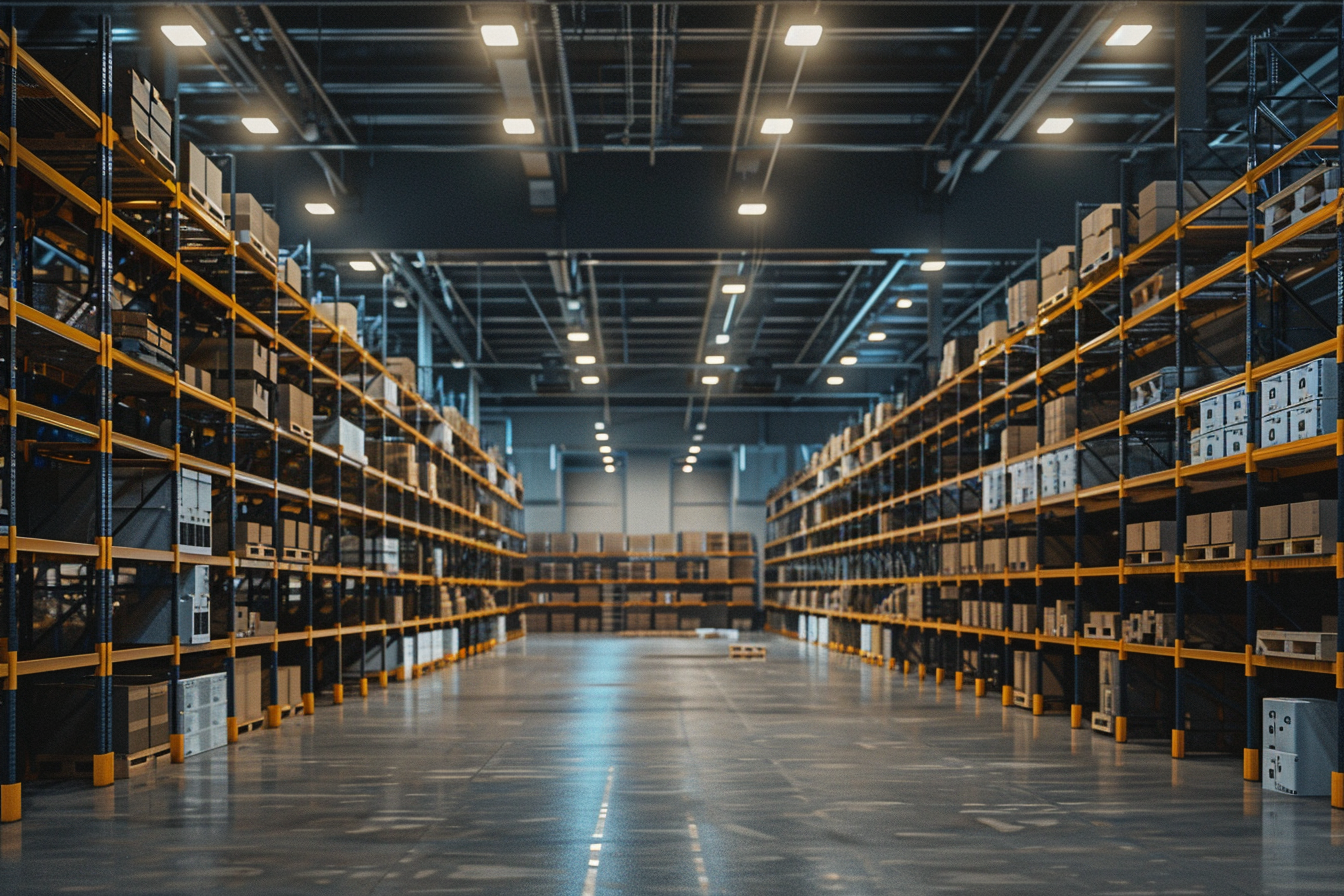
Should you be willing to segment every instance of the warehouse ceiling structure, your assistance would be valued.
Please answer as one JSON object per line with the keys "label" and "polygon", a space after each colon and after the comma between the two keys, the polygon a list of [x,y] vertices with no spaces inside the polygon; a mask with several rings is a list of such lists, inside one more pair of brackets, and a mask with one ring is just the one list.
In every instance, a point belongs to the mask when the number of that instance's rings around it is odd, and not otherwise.
{"label": "warehouse ceiling structure", "polygon": [[[313,6],[282,4],[117,5],[115,47],[131,63],[151,70],[180,106],[182,137],[232,161],[239,185],[275,208],[285,246],[310,262],[313,291],[362,302],[375,345],[420,359],[426,389],[475,394],[485,409],[633,407],[704,408],[859,411],[881,396],[917,393],[928,383],[929,346],[1001,316],[1006,284],[1035,274],[1039,249],[1075,239],[1080,200],[1114,201],[1127,164],[1128,187],[1174,171],[1177,118],[1218,131],[1215,142],[1244,145],[1248,39],[1260,33],[1309,42],[1336,29],[1339,4],[599,3],[331,3]],[[21,9],[29,45],[77,43],[92,33],[97,6]],[[1275,90],[1334,89],[1336,46],[1327,41],[1308,64],[1280,74]],[[164,26],[198,36],[176,48]],[[270,122],[256,134],[243,118]]]}

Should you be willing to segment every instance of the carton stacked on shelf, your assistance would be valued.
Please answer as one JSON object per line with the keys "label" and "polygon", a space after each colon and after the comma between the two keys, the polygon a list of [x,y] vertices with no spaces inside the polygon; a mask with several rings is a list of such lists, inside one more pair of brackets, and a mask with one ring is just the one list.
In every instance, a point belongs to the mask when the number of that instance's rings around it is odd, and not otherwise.
{"label": "carton stacked on shelf", "polygon": [[[1261,384],[1262,390],[1281,389],[1280,376],[1287,379],[1287,407],[1280,407],[1266,399],[1264,403],[1266,409],[1262,417],[1265,445],[1282,444],[1269,438],[1270,428],[1284,432],[1287,441],[1296,441],[1335,432],[1337,413],[1337,369],[1334,359],[1321,358],[1300,365],[1276,377],[1267,378]],[[1272,403],[1277,407],[1273,412],[1268,410]]]}
{"label": "carton stacked on shelf", "polygon": [[365,466],[368,462],[365,433],[358,425],[340,416],[321,416],[313,418],[314,436],[318,442],[340,452],[341,456],[359,466]]}
{"label": "carton stacked on shelf", "polygon": [[220,168],[199,148],[193,143],[188,142],[186,156],[186,182],[190,196],[209,211],[222,224],[226,219],[226,213],[223,205],[222,182],[222,173]]}
{"label": "carton stacked on shelf", "polygon": [[1035,322],[1041,289],[1039,280],[1033,278],[1020,281],[1009,286],[1007,293],[1007,329],[1011,333]]}
{"label": "carton stacked on shelf", "polygon": [[1137,236],[1137,219],[1131,214],[1123,213],[1121,203],[1109,203],[1102,205],[1085,217],[1082,223],[1082,250],[1078,260],[1080,276],[1085,279],[1109,262],[1119,257],[1122,240],[1122,217],[1131,237]]}
{"label": "carton stacked on shelf", "polygon": [[115,345],[120,350],[171,371],[174,363],[172,331],[159,326],[148,313],[122,310],[114,310],[112,314],[112,333]]}
{"label": "carton stacked on shelf", "polygon": [[361,320],[358,306],[352,303],[326,301],[314,305],[314,310],[319,318],[326,322],[338,331],[343,331],[357,344],[362,344],[362,335],[360,325]]}
{"label": "carton stacked on shelf", "polygon": [[229,216],[229,224],[239,243],[253,248],[273,267],[279,263],[279,243],[278,224],[264,209],[261,203],[252,194],[221,194],[221,200],[224,212]]}
{"label": "carton stacked on shelf", "polygon": [[1313,499],[1294,503],[1264,506],[1260,508],[1259,542],[1256,553],[1260,557],[1283,556],[1320,556],[1335,553],[1338,502],[1333,499]]}
{"label": "carton stacked on shelf", "polygon": [[976,359],[987,353],[994,347],[1000,344],[1006,339],[1008,332],[1008,325],[1006,320],[995,320],[981,328],[978,332],[975,354]]}
{"label": "carton stacked on shelf", "polygon": [[200,340],[187,360],[192,364],[213,374],[212,386],[213,394],[225,400],[229,399],[229,372],[232,365],[236,390],[235,395],[237,406],[264,419],[271,419],[270,391],[278,377],[278,356],[259,340],[250,338],[235,338],[234,350],[230,358],[227,338],[212,337]]}
{"label": "carton stacked on shelf", "polygon": [[956,337],[944,343],[939,370],[939,383],[943,382],[951,378],[974,362],[976,353],[976,340],[972,337]]}
{"label": "carton stacked on shelf", "polygon": [[1184,548],[1186,561],[1227,560],[1242,559],[1246,550],[1246,512],[1242,510],[1226,510],[1187,516],[1187,536]]}
{"label": "carton stacked on shelf", "polygon": [[1077,286],[1077,270],[1074,263],[1075,247],[1071,245],[1065,245],[1057,248],[1041,260],[1041,276],[1039,312],[1046,312],[1070,296],[1073,288]]}
{"label": "carton stacked on shelf", "polygon": [[[1178,377],[1176,367],[1168,366],[1135,379],[1129,383],[1129,398],[1128,407],[1130,414],[1150,406],[1174,399],[1176,393]],[[1206,368],[1187,368],[1184,373],[1182,389],[1189,390],[1210,381],[1211,372]]]}
{"label": "carton stacked on shelf", "polygon": [[[1321,208],[1323,204],[1333,203],[1337,197],[1340,184],[1338,164],[1326,162],[1270,197],[1257,207],[1264,213],[1264,240],[1272,239],[1274,235]],[[1333,229],[1321,228],[1313,232],[1299,236],[1297,241],[1310,240],[1334,239]]]}
{"label": "carton stacked on shelf", "polygon": [[[1138,207],[1139,214],[1138,235],[1140,242],[1145,242],[1173,225],[1177,217],[1177,185],[1175,181],[1159,180],[1151,183],[1140,191]],[[1244,226],[1246,221],[1246,209],[1235,200],[1223,203],[1207,212],[1194,222],[1196,226],[1239,223]],[[1188,215],[1227,185],[1223,182],[1187,181],[1184,188],[1183,211]]]}
{"label": "carton stacked on shelf", "polygon": [[277,423],[288,432],[301,437],[311,439],[314,434],[313,398],[298,387],[283,382],[275,387],[275,415]]}
{"label": "carton stacked on shelf", "polygon": [[121,69],[117,71],[114,89],[114,119],[119,127],[124,144],[137,150],[145,160],[171,178],[175,176],[176,168],[172,160],[172,133],[174,116],[156,88],[144,77],[133,70]]}

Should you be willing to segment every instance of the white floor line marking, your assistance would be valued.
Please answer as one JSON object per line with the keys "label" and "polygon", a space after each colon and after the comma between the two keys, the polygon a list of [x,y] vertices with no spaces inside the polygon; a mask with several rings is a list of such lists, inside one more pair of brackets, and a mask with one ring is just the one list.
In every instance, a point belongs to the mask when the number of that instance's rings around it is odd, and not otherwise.
{"label": "white floor line marking", "polygon": [[702,893],[709,893],[709,883],[705,864],[701,852],[701,845],[698,832],[698,828],[692,816],[688,815],[687,818],[689,835],[691,840],[691,850],[693,854],[693,861],[696,871],[699,888]]}
{"label": "white floor line marking", "polygon": [[594,842],[590,844],[587,875],[581,892],[582,896],[595,896],[597,875],[600,862],[601,844],[609,809],[610,796],[613,784],[615,767],[608,768],[608,776],[602,798],[597,821],[593,835]]}

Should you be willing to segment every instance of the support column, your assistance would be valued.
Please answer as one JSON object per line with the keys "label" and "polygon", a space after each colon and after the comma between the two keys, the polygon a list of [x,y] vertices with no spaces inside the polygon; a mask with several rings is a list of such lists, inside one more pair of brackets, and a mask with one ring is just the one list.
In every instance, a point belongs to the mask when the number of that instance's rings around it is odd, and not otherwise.
{"label": "support column", "polygon": [[1174,7],[1175,24],[1173,53],[1175,106],[1174,127],[1178,144],[1180,131],[1188,129],[1203,129],[1207,123],[1207,97],[1208,91],[1207,68],[1206,7],[1201,4],[1180,4]]}

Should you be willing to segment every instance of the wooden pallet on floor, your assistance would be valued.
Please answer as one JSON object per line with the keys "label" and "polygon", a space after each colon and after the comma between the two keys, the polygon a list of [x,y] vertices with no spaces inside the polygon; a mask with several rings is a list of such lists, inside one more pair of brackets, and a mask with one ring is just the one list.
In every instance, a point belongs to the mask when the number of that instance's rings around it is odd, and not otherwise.
{"label": "wooden pallet on floor", "polygon": [[766,659],[767,653],[767,649],[764,645],[746,644],[733,644],[729,646],[729,659],[758,659],[762,660]]}
{"label": "wooden pallet on floor", "polygon": [[[91,777],[93,772],[93,758],[89,756],[50,754],[35,756],[34,763],[38,777],[44,779],[75,779]],[[170,757],[170,746],[165,744],[132,754],[117,754],[114,758],[114,778],[119,779],[133,779],[155,769],[160,761],[168,762]]]}
{"label": "wooden pallet on floor", "polygon": [[135,754],[117,755],[114,761],[114,774],[116,779],[133,779],[157,768],[160,763],[170,763],[170,745],[164,744]]}
{"label": "wooden pallet on floor", "polygon": [[266,721],[264,717],[255,719],[237,722],[237,729],[239,734],[247,733],[263,727]]}

